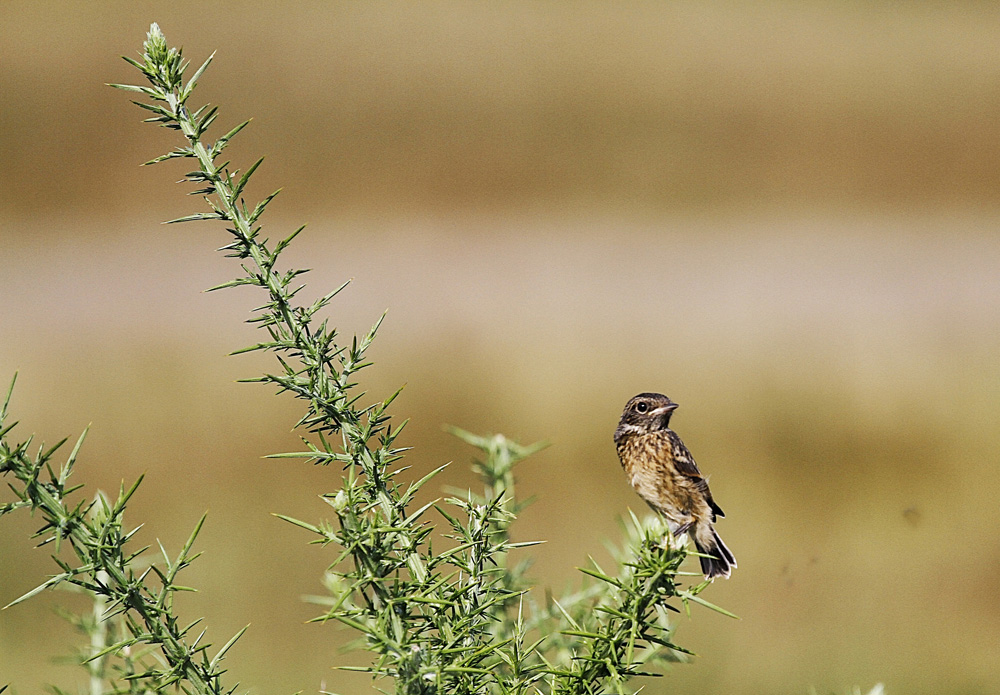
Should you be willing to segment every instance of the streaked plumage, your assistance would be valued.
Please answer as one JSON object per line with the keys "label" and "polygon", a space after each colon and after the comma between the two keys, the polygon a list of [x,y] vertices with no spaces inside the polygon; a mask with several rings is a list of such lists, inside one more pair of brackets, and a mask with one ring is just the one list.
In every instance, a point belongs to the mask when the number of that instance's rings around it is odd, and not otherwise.
{"label": "streaked plumage", "polygon": [[678,406],[663,394],[643,393],[631,398],[626,405],[614,437],[620,461],[633,487],[649,506],[664,517],[674,536],[688,533],[699,552],[710,557],[700,557],[702,570],[707,578],[718,576],[729,577],[737,562],[712,526],[717,518],[726,516],[713,499],[707,481],[702,475],[689,451],[676,433],[669,428],[670,415]]}

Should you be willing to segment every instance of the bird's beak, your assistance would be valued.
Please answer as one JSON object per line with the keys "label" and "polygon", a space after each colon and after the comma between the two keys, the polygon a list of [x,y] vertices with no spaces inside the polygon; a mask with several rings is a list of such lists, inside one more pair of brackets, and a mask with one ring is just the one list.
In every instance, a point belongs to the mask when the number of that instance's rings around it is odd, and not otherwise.
{"label": "bird's beak", "polygon": [[663,415],[671,412],[678,408],[678,404],[674,403],[669,404],[653,410],[650,414],[659,415]]}

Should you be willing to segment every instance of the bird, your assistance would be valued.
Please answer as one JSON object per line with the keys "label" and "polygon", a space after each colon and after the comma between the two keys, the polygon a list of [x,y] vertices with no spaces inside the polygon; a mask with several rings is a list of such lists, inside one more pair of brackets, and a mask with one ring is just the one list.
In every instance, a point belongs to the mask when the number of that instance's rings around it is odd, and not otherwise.
{"label": "bird", "polygon": [[614,441],[621,464],[636,492],[656,512],[664,518],[674,538],[688,533],[700,555],[701,568],[707,580],[718,576],[728,578],[737,566],[735,557],[719,536],[714,527],[715,520],[726,515],[713,498],[706,479],[701,473],[690,452],[676,433],[669,428],[670,417],[679,406],[665,395],[658,393],[640,393],[627,402],[614,435]]}

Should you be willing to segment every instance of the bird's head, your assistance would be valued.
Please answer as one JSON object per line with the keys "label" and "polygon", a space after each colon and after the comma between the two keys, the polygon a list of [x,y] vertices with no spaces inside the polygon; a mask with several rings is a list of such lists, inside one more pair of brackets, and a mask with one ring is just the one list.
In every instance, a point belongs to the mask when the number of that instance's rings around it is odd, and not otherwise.
{"label": "bird's head", "polygon": [[671,414],[679,406],[664,395],[656,393],[642,393],[631,398],[625,407],[615,434],[616,443],[624,437],[651,433],[668,427]]}

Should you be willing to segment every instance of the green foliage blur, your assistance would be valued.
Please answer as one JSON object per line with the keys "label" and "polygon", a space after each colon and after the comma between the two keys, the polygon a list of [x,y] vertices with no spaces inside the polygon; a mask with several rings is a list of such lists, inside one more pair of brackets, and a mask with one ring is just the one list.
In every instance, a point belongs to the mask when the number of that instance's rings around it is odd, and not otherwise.
{"label": "green foliage blur", "polygon": [[[260,372],[254,357],[220,359],[247,341],[248,329],[217,320],[254,307],[251,298],[194,293],[228,279],[207,252],[225,241],[188,229],[164,249],[158,222],[189,212],[189,202],[162,193],[185,170],[137,172],[131,167],[172,145],[150,143],[131,109],[102,84],[128,79],[119,60],[155,17],[184,45],[217,47],[222,57],[207,97],[233,118],[256,117],[245,151],[272,155],[259,174],[261,193],[288,186],[269,214],[312,223],[297,253],[320,287],[356,279],[344,324],[363,332],[370,317],[391,308],[375,355],[383,371],[364,386],[383,393],[407,382],[396,407],[419,414],[403,438],[417,449],[415,475],[462,456],[440,423],[554,441],[522,479],[520,489],[543,500],[523,512],[524,540],[547,538],[531,571],[544,583],[562,587],[597,539],[616,536],[616,518],[641,505],[622,478],[609,437],[625,400],[641,390],[662,390],[682,405],[674,421],[727,512],[723,534],[740,559],[739,578],[713,586],[713,600],[742,616],[738,623],[712,614],[679,628],[699,659],[650,687],[648,692],[827,693],[884,680],[888,693],[988,693],[997,691],[1000,555],[995,507],[1000,328],[997,225],[996,8],[980,3],[510,4],[502,8],[444,3],[260,4],[236,18],[232,6],[185,3],[14,3],[0,7],[4,36],[0,220],[4,264],[0,268],[0,374],[20,370],[21,418],[44,434],[77,431],[94,421],[85,462],[95,486],[110,490],[147,473],[134,513],[177,548],[206,508],[211,513],[201,539],[212,569],[192,567],[189,581],[202,591],[179,602],[182,611],[206,616],[220,640],[253,621],[229,667],[268,692],[367,687],[327,670],[341,642],[329,630],[300,627],[315,611],[296,596],[317,593],[326,557],[302,552],[296,531],[257,512],[297,513],[332,483],[327,474],[258,458],[296,447],[294,406],[234,381]],[[0,620],[0,682],[42,683],[54,652],[69,653],[76,638],[50,608],[78,598],[19,604]],[[24,541],[36,526],[25,519],[0,531],[0,588],[8,601],[33,587],[49,561]],[[244,94],[249,75],[271,80],[274,92]],[[474,481],[456,466],[444,483],[466,489]],[[261,541],[234,547],[234,535]]]}

